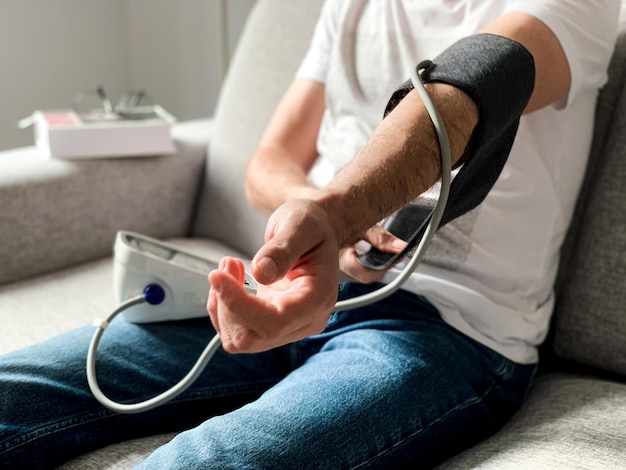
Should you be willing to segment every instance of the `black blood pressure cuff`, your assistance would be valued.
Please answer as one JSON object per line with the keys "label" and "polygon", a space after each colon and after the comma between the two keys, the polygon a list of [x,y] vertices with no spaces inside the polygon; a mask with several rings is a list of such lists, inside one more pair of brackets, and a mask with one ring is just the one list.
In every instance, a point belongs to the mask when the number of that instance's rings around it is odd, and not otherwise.
{"label": "black blood pressure cuff", "polygon": [[[459,40],[434,59],[431,65],[423,71],[422,78],[425,83],[434,82],[446,83],[460,89],[470,96],[478,107],[479,121],[459,162],[460,168],[451,185],[449,197],[440,227],[472,209],[482,202],[495,183],[508,157],[516,135],[520,119],[533,91],[535,76],[534,60],[529,52],[518,42],[493,34],[478,34]],[[409,80],[394,93],[385,110],[385,116],[414,88]]]}

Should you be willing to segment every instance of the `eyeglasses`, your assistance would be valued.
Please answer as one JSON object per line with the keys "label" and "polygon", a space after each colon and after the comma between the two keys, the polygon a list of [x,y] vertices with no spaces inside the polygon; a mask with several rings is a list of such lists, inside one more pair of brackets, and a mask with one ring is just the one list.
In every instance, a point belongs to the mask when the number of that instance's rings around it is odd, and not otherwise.
{"label": "eyeglasses", "polygon": [[140,104],[150,101],[149,96],[144,90],[130,91],[123,94],[115,106],[106,93],[104,88],[101,84],[97,84],[91,89],[74,96],[73,109],[78,113],[82,115],[88,115],[96,113],[100,115],[108,115],[120,117],[127,119],[145,119],[148,114],[153,114],[152,111],[145,113],[138,109]]}

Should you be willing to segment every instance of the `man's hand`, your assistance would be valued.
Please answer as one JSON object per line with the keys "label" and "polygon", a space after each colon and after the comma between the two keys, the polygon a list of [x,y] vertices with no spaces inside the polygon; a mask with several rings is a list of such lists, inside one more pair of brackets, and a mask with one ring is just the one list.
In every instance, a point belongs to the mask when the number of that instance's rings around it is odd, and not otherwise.
{"label": "man's hand", "polygon": [[[388,270],[383,270],[377,271],[366,268],[358,261],[358,251],[357,244],[345,247],[341,250],[339,260],[339,266],[342,271],[358,281],[366,284],[379,281],[385,276]],[[394,254],[401,252],[406,246],[406,242],[397,237],[379,225],[375,225],[365,232],[361,239],[383,252]]]}
{"label": "man's hand", "polygon": [[244,276],[244,265],[239,259],[226,258],[221,261],[219,268],[208,275],[211,286],[207,307],[212,323],[221,337],[224,349],[231,353],[250,353],[268,350],[321,332],[325,327],[337,299],[338,289],[338,256],[339,248],[334,230],[330,225],[325,211],[317,204],[309,200],[293,200],[281,206],[270,218],[265,235],[266,243],[257,253],[251,264],[251,273],[259,284],[256,296],[246,293],[243,286]]}

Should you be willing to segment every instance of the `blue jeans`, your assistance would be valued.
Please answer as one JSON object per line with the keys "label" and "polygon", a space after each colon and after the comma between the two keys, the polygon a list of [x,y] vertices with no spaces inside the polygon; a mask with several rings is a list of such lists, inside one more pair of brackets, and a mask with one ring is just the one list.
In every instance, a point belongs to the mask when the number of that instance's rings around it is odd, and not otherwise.
{"label": "blue jeans", "polygon": [[[175,439],[158,449],[139,467],[149,469],[231,468],[235,469],[296,468],[300,469],[369,468],[428,468],[494,433],[520,407],[536,367],[516,364],[454,330],[442,321],[435,308],[419,296],[401,291],[384,301],[355,311],[333,314],[324,333],[265,353],[250,355],[228,355],[220,349],[198,381],[175,401],[143,414],[120,415],[103,408],[91,395],[86,382],[85,355],[94,327],[83,328],[0,358],[0,468],[50,468],[78,454],[124,440],[167,431],[181,431]],[[117,401],[133,402],[149,398],[180,380],[214,333],[207,319],[140,325],[114,320],[103,337],[98,356],[98,374],[103,391]],[[342,285],[342,298],[358,295],[377,286]]]}

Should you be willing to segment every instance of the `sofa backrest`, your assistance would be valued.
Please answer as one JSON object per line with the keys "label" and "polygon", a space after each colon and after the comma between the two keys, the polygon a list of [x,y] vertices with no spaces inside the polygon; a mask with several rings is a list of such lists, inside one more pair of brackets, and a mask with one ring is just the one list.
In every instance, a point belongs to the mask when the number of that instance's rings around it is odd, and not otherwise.
{"label": "sofa backrest", "polygon": [[252,256],[262,244],[266,218],[249,206],[245,198],[243,182],[246,164],[254,150],[274,109],[293,76],[308,46],[322,4],[322,0],[258,0],[250,14],[237,48],[221,91],[215,115],[215,126],[208,152],[204,188],[199,201],[193,235],[211,237],[228,244],[239,251]]}
{"label": "sofa backrest", "polygon": [[609,70],[609,81],[600,93],[596,111],[594,137],[587,171],[572,224],[563,250],[557,286],[557,299],[553,331],[554,349],[558,356],[583,364],[601,368],[611,372],[626,375],[626,9],[623,2],[620,24],[620,32]]}

